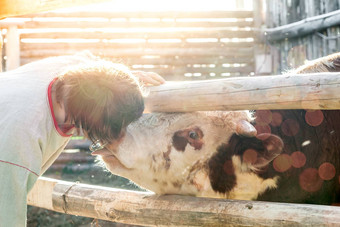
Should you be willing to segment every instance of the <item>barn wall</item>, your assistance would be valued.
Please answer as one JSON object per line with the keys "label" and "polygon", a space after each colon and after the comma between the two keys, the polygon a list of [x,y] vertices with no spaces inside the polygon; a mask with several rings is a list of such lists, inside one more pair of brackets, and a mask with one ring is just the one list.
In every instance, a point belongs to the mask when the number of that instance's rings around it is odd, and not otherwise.
{"label": "barn wall", "polygon": [[[147,70],[157,72],[168,80],[214,79],[235,76],[245,76],[252,75],[254,71],[254,62],[253,53],[254,49],[253,26],[253,11],[244,10],[236,11],[215,11],[193,12],[184,11],[150,12],[87,12],[68,13],[62,12],[50,12],[24,16],[16,18],[8,18],[16,21],[17,31],[6,32],[5,37],[17,32],[19,36],[20,55],[16,57],[7,58],[7,70],[16,67],[15,63],[21,65],[46,57],[70,54],[86,49],[91,51],[95,54],[108,59],[124,63],[136,70]],[[5,45],[7,56],[14,49],[13,46]],[[0,22],[0,27],[6,27],[6,22]]]}
{"label": "barn wall", "polygon": [[[317,27],[313,28],[313,32],[309,34],[291,38],[286,38],[284,34],[282,35],[282,39],[272,42],[264,37],[264,41],[267,46],[267,54],[271,55],[272,73],[274,74],[278,74],[303,64],[307,60],[311,60],[340,51],[340,19],[336,19],[335,26],[326,27],[320,30]],[[340,9],[340,0],[286,0],[274,1],[266,0],[266,17],[264,21],[266,28],[280,28],[285,25],[291,25],[293,23],[305,21],[313,17],[325,15]],[[307,26],[315,26],[312,24],[304,23]]]}

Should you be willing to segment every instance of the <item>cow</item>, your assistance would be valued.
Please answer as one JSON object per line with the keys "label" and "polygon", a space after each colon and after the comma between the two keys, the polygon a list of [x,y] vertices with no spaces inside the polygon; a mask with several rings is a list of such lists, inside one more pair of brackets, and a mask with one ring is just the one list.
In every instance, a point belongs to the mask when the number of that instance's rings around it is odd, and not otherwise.
{"label": "cow", "polygon": [[[114,174],[130,179],[138,185],[159,194],[177,194],[230,199],[322,204],[335,204],[340,202],[340,110],[301,110],[294,110],[223,111],[183,113],[157,113],[145,114],[137,121],[131,124],[127,129],[123,142],[118,146],[108,146],[104,149],[92,153],[95,155],[100,155],[107,169]],[[297,69],[292,73],[331,72],[340,72],[340,52],[311,62]]]}

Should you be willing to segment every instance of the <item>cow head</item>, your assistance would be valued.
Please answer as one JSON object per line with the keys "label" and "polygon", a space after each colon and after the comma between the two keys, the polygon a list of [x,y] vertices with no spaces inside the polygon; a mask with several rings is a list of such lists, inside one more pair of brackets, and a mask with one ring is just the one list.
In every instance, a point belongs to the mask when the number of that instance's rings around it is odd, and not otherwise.
{"label": "cow head", "polygon": [[180,194],[211,197],[221,197],[237,199],[255,199],[259,193],[276,186],[277,179],[262,179],[257,175],[257,171],[264,167],[274,158],[281,153],[283,144],[279,138],[270,134],[256,135],[256,131],[250,123],[250,113],[246,111],[234,112],[207,112],[162,114],[158,113],[146,114],[128,127],[123,142],[118,146],[109,146],[105,149],[93,153],[101,155],[106,167],[114,174],[128,178],[143,187],[159,194]]}

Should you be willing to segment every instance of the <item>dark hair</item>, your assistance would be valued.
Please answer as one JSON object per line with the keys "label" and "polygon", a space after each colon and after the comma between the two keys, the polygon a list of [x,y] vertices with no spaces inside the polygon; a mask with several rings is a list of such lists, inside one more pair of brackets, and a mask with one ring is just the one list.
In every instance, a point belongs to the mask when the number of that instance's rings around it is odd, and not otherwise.
{"label": "dark hair", "polygon": [[57,96],[57,100],[63,100],[66,114],[66,120],[73,122],[78,129],[82,128],[86,136],[92,141],[99,140],[103,142],[109,142],[120,137],[125,130],[128,124],[139,118],[142,114],[144,109],[144,103],[141,88],[137,80],[124,65],[101,60],[91,61],[85,65],[81,65],[67,71],[59,76],[59,81],[56,86]]}

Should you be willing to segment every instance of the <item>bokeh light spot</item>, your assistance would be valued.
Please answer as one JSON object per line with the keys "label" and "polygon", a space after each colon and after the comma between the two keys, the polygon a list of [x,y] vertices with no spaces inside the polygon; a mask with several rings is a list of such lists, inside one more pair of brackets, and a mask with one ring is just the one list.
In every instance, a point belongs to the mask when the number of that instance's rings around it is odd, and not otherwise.
{"label": "bokeh light spot", "polygon": [[319,176],[318,171],[317,169],[313,168],[307,168],[300,174],[299,179],[300,187],[304,190],[308,192],[314,192],[318,191],[322,187],[323,181]]}
{"label": "bokeh light spot", "polygon": [[281,114],[277,112],[273,112],[272,115],[272,122],[270,124],[275,127],[280,126],[282,122],[282,116]]}
{"label": "bokeh light spot", "polygon": [[234,169],[233,164],[231,160],[227,160],[224,164],[223,169],[226,174],[230,175],[234,175]]}
{"label": "bokeh light spot", "polygon": [[270,134],[271,133],[271,129],[269,125],[255,125],[255,129],[257,130],[257,134],[261,134],[266,133]]}
{"label": "bokeh light spot", "polygon": [[256,163],[257,159],[257,152],[253,149],[248,149],[244,152],[243,157],[243,162],[250,163],[248,164],[252,164]]}
{"label": "bokeh light spot", "polygon": [[264,141],[268,139],[272,134],[268,133],[263,133],[259,134],[255,137],[258,139]]}
{"label": "bokeh light spot", "polygon": [[257,110],[256,113],[256,124],[263,126],[261,125],[267,125],[271,123],[272,121],[272,112],[269,110]]}
{"label": "bokeh light spot", "polygon": [[320,110],[308,110],[305,115],[305,119],[307,123],[311,126],[317,126],[321,124],[323,122],[324,118],[323,112]]}
{"label": "bokeh light spot", "polygon": [[299,129],[299,125],[298,122],[292,119],[288,119],[284,121],[281,126],[281,129],[284,135],[285,134],[287,136],[294,136],[298,133],[300,128]]}
{"label": "bokeh light spot", "polygon": [[291,154],[292,166],[296,168],[300,168],[304,166],[306,162],[306,156],[304,155],[305,154],[299,151],[296,151]]}
{"label": "bokeh light spot", "polygon": [[321,179],[326,180],[330,180],[335,177],[336,170],[333,164],[329,163],[330,162],[326,162],[321,165],[320,166],[318,170],[319,175]]}
{"label": "bokeh light spot", "polygon": [[279,172],[284,172],[288,170],[292,166],[292,162],[291,157],[287,154],[282,154],[280,155],[274,159],[273,164],[274,169]]}

